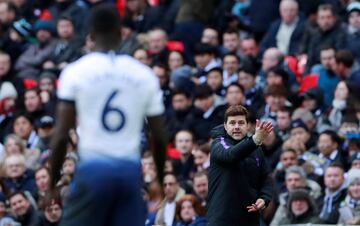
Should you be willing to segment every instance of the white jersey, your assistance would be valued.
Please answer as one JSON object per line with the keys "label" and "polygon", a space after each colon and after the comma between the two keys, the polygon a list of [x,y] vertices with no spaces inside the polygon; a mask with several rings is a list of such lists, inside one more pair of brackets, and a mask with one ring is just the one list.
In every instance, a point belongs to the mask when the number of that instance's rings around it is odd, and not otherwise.
{"label": "white jersey", "polygon": [[60,76],[60,80],[58,94],[59,99],[69,101],[74,101],[76,108],[78,119],[78,125],[81,131],[79,143],[79,152],[82,158],[92,158],[101,155],[105,155],[120,158],[139,158],[140,136],[145,116],[154,116],[162,114],[164,110],[162,99],[162,93],[159,87],[158,79],[151,69],[129,56],[116,56],[116,54],[96,52],[87,55],[81,58],[64,69]]}

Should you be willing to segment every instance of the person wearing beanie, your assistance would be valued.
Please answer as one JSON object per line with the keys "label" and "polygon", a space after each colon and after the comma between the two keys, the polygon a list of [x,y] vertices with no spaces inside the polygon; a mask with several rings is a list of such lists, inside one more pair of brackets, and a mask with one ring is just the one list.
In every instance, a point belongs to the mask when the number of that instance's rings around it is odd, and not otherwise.
{"label": "person wearing beanie", "polygon": [[360,25],[359,21],[360,13],[360,2],[356,1],[354,1],[348,5],[346,9],[348,14],[348,25],[346,29],[346,49],[349,49],[353,54],[355,59],[359,64],[360,62],[360,55],[359,51],[360,45]]}
{"label": "person wearing beanie", "polygon": [[55,29],[54,25],[50,22],[45,20],[38,20],[34,25],[34,30],[37,41],[38,42],[29,46],[27,50],[20,55],[14,67],[18,74],[22,78],[27,78],[36,79],[45,61],[49,59],[51,55],[55,50],[55,45],[56,43],[54,37],[55,33]]}
{"label": "person wearing beanie", "polygon": [[353,154],[352,155],[350,159],[350,165],[351,169],[360,169],[360,152],[358,151]]}
{"label": "person wearing beanie", "polygon": [[9,31],[5,34],[0,46],[2,50],[6,52],[10,55],[12,62],[16,62],[16,61],[21,54],[29,47],[31,41],[32,31],[32,25],[29,23],[24,19],[19,19],[21,20],[14,21],[9,29]]}
{"label": "person wearing beanie", "polygon": [[280,220],[279,225],[288,224],[299,224],[312,223],[316,224],[317,223],[322,223],[317,215],[317,211],[315,203],[313,199],[310,195],[308,191],[304,189],[296,189],[291,192],[287,203],[287,213],[286,217]]}
{"label": "person wearing beanie", "polygon": [[348,183],[349,181],[348,193],[345,199],[340,205],[339,211],[340,215],[338,223],[349,225],[359,225],[360,223],[360,169],[351,169],[348,173]]}
{"label": "person wearing beanie", "polygon": [[0,84],[0,115],[5,115],[5,116],[12,113],[15,109],[15,105],[16,105],[15,101],[17,98],[17,92],[14,86],[9,82],[4,82]]}

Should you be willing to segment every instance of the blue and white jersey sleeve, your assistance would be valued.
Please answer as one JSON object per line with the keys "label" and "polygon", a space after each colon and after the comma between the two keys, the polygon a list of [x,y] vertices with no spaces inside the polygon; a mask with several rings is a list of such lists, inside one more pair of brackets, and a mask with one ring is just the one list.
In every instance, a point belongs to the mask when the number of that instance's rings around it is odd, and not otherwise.
{"label": "blue and white jersey sleeve", "polygon": [[57,95],[60,100],[71,101],[75,101],[76,89],[76,80],[75,80],[77,75],[76,74],[71,66],[68,66],[68,67],[64,69],[60,76],[59,83],[58,92],[57,90]]}
{"label": "blue and white jersey sleeve", "polygon": [[152,75],[155,77],[148,85],[149,85],[149,90],[148,103],[146,109],[146,116],[154,116],[161,115],[164,111],[163,98],[163,94],[161,90],[159,85],[159,81],[155,78],[156,75]]}

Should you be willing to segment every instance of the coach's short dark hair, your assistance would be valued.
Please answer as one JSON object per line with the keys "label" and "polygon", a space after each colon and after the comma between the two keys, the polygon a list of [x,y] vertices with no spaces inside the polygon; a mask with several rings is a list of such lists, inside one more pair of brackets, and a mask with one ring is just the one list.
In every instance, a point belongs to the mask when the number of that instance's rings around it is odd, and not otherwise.
{"label": "coach's short dark hair", "polygon": [[244,107],[241,105],[232,105],[234,106],[230,106],[226,111],[224,115],[224,123],[226,123],[228,118],[228,117],[233,116],[239,116],[244,115],[246,119],[247,123],[248,121],[248,110]]}

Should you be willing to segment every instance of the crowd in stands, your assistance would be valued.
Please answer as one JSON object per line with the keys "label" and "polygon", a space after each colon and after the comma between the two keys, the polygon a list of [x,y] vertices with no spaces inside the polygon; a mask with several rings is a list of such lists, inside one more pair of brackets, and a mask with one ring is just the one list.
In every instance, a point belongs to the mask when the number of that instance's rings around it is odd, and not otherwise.
{"label": "crowd in stands", "polygon": [[169,140],[163,184],[159,184],[145,123],[142,139],[142,161],[144,180],[144,207],[148,213],[145,225],[188,226],[205,226],[208,185],[207,170],[210,164],[211,128],[223,123],[224,113],[228,106],[241,104],[249,110],[249,126],[253,128],[256,119],[272,121],[275,129],[262,146],[272,172],[275,193],[269,207],[261,212],[263,225],[311,223],[360,225],[360,2],[348,0],[114,0],[0,0],[0,226],[7,225],[40,226],[57,225],[71,188],[71,183],[78,159],[76,148],[82,132],[75,127],[69,134],[67,156],[62,169],[62,178],[58,183],[58,192],[49,194],[49,143],[55,122],[57,79],[66,66],[92,50],[94,43],[87,33],[86,22],[90,9],[99,4],[109,3],[115,6],[124,20],[121,29],[122,42],[118,49],[118,54],[128,54],[150,67],[158,78],[163,95]]}

